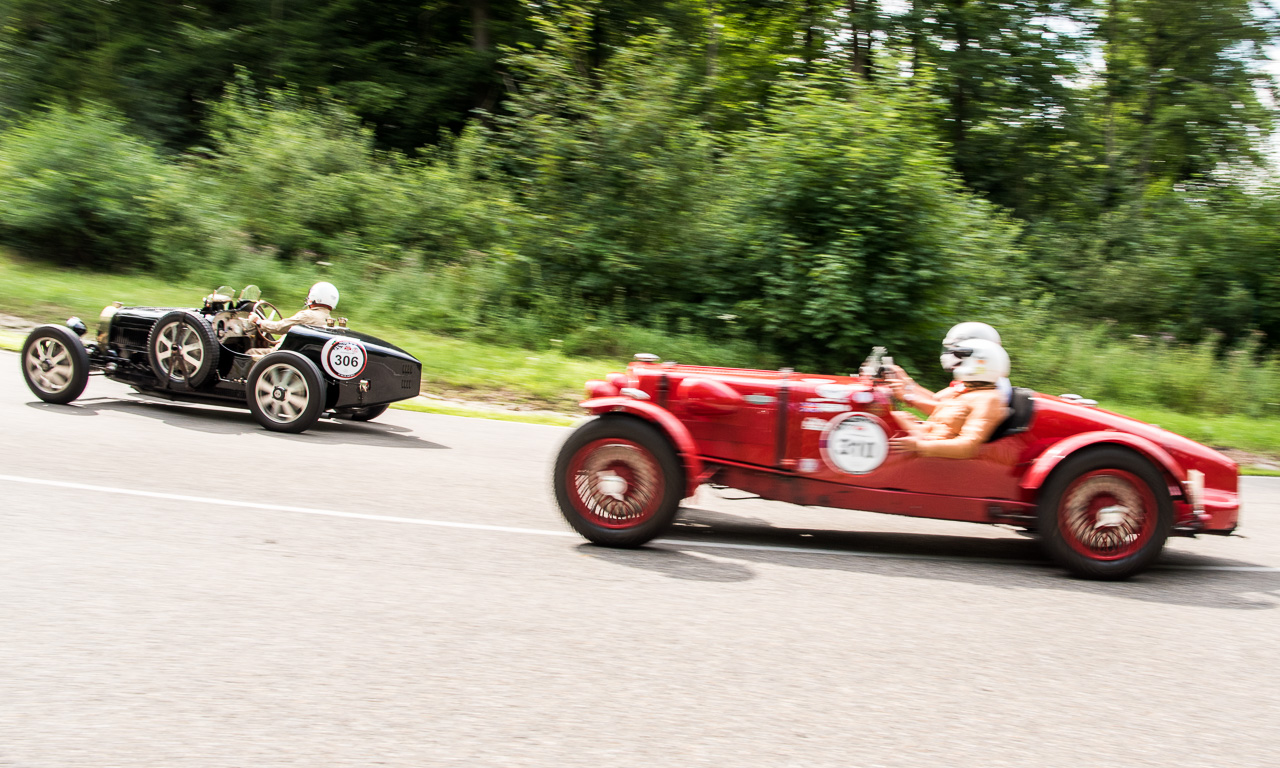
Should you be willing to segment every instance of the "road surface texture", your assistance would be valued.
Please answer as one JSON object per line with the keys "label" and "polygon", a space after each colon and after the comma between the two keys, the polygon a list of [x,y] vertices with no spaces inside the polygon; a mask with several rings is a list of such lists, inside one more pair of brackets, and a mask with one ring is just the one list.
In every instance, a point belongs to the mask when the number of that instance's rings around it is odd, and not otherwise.
{"label": "road surface texture", "polygon": [[127,388],[96,377],[75,406],[42,405],[23,387],[16,354],[0,354],[0,758],[3,767],[570,766],[948,766],[1276,766],[1280,757],[1280,479],[1246,479],[1242,537],[1174,539],[1159,569],[1126,583],[1081,582],[1045,561],[1033,540],[1001,528],[794,507],[701,490],[670,540],[637,552],[588,546],[563,525],[552,500],[549,469],[566,429],[393,411],[375,423],[324,422],[300,437],[264,432],[245,411],[139,403]]}

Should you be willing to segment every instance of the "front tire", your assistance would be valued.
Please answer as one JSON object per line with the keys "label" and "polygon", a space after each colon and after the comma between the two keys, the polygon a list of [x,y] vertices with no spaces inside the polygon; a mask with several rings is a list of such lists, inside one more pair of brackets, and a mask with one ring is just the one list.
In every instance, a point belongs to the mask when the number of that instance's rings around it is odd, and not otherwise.
{"label": "front tire", "polygon": [[314,425],[324,412],[327,394],[326,385],[317,366],[309,359],[298,353],[290,351],[276,351],[262,357],[249,372],[246,395],[250,410],[257,421],[268,430],[291,433],[302,432]]}
{"label": "front tire", "polygon": [[52,325],[36,327],[27,337],[21,351],[22,371],[27,385],[38,398],[45,402],[53,404],[67,404],[77,399],[86,389],[90,365],[88,353],[79,337],[67,327]]}
{"label": "front tire", "polygon": [[653,426],[635,417],[602,417],[583,425],[571,434],[558,455],[554,472],[554,483],[557,500],[563,516],[576,531],[594,544],[622,548],[637,547],[665,533],[673,523],[683,497],[684,473],[675,450],[665,436]]}
{"label": "front tire", "polygon": [[1077,576],[1100,580],[1122,580],[1146,570],[1158,557],[1172,528],[1173,514],[1172,502],[1162,475],[1149,461],[1127,449],[1115,447],[1100,447],[1067,457],[1054,471],[1044,489],[1038,509],[1038,526],[1043,544],[1054,559]]}

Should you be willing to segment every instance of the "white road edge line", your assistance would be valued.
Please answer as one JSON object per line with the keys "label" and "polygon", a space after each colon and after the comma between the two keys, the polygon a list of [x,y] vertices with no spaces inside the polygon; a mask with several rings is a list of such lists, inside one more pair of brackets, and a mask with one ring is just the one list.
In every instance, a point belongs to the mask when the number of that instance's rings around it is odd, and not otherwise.
{"label": "white road edge line", "polygon": [[[120,488],[72,482],[0,474],[0,481],[101,493],[279,512],[287,512],[341,518],[482,531],[560,537],[578,537],[573,532],[380,515],[187,495]],[[940,555],[903,554],[724,542],[704,542],[686,539],[661,538],[651,543],[671,547],[684,547],[779,552],[801,554],[883,559],[897,559],[971,563],[1034,564],[1034,561],[1020,561],[991,558],[957,558]],[[1211,571],[1280,573],[1280,567],[1215,565],[1156,565],[1155,569]]]}

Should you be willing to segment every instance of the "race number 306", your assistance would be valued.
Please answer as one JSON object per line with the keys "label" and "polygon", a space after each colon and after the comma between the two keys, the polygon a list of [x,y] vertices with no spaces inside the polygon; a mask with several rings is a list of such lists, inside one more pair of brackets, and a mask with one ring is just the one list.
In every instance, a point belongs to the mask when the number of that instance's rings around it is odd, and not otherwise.
{"label": "race number 306", "polygon": [[366,351],[362,345],[356,342],[335,340],[330,342],[324,351],[323,358],[326,368],[330,374],[339,379],[349,379],[359,375],[364,370],[367,360]]}

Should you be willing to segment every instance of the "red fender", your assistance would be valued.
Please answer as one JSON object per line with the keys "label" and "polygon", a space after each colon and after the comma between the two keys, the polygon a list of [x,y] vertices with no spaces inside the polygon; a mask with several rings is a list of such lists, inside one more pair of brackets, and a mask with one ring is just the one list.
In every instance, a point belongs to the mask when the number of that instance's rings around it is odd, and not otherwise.
{"label": "red fender", "polygon": [[581,402],[581,406],[596,415],[619,412],[637,416],[657,425],[672,441],[681,459],[685,469],[686,498],[694,495],[697,488],[703,481],[704,465],[698,455],[696,444],[691,434],[682,422],[666,409],[654,403],[625,397],[602,397]]}
{"label": "red fender", "polygon": [[1092,431],[1071,436],[1054,444],[1035,460],[1020,482],[1020,487],[1031,492],[1038,491],[1053,469],[1067,456],[1087,446],[1107,443],[1123,445],[1134,449],[1156,463],[1173,483],[1181,488],[1180,482],[1185,478],[1185,473],[1169,453],[1155,443],[1141,436],[1115,431]]}

